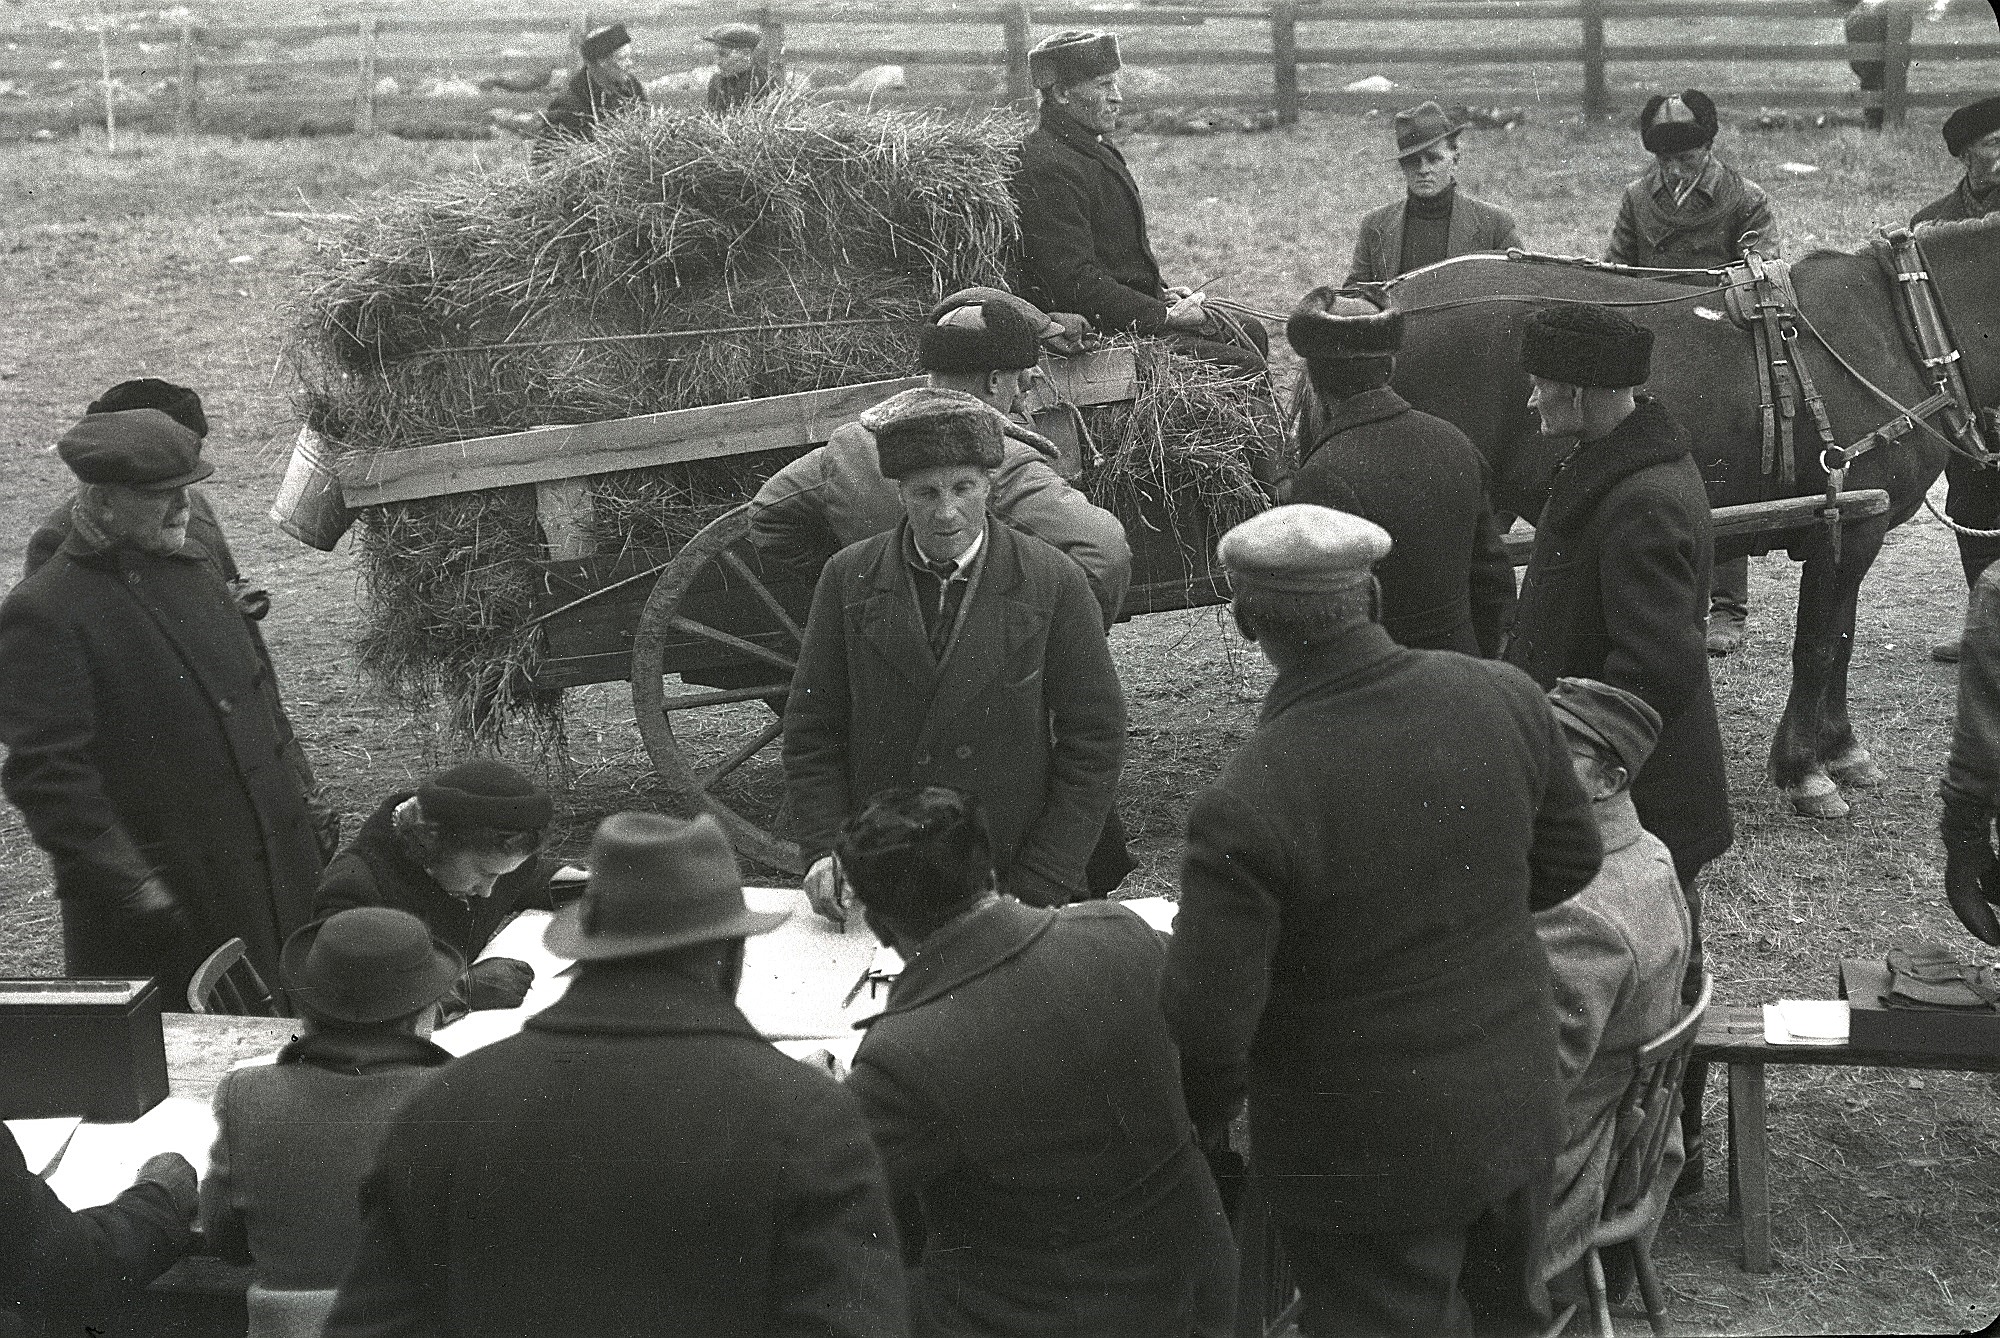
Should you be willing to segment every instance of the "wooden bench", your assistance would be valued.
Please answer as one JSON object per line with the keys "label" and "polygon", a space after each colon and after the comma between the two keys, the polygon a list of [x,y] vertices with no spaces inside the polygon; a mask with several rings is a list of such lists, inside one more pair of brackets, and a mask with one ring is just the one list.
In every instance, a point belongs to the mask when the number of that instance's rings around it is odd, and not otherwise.
{"label": "wooden bench", "polygon": [[1697,1040],[1692,1059],[1728,1065],[1728,1176],[1731,1211],[1740,1215],[1744,1270],[1764,1274],[1773,1269],[1770,1235],[1769,1161],[1767,1144],[1765,1066],[1776,1064],[1865,1067],[2000,1073],[2000,1056],[1948,1056],[1842,1045],[1772,1045],[1765,1041],[1762,1007],[1712,1007]]}

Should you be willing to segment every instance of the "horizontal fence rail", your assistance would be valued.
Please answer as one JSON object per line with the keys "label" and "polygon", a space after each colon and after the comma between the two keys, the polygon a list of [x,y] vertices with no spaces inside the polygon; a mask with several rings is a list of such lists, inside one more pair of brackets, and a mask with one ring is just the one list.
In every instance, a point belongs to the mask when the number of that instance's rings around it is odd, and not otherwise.
{"label": "horizontal fence rail", "polygon": [[[1280,124],[1295,121],[1301,110],[1344,110],[1397,105],[1408,92],[1302,88],[1302,72],[1336,69],[1574,66],[1580,77],[1564,95],[1591,116],[1611,111],[1609,67],[1730,62],[1785,66],[1872,63],[1883,66],[1879,91],[1775,87],[1719,90],[1717,100],[1738,105],[1879,107],[1887,124],[1900,124],[1911,107],[1952,105],[1988,91],[1911,90],[1911,64],[2000,61],[2000,42],[1915,42],[1916,1],[1891,15],[1884,41],[1620,42],[1609,29],[1621,23],[1722,19],[1785,22],[1777,35],[1795,36],[1799,19],[1823,23],[1833,36],[1843,11],[1825,0],[1431,0],[1277,3],[1261,8],[1108,8],[1007,3],[934,10],[721,7],[624,18],[651,64],[681,59],[698,65],[709,52],[699,35],[716,23],[739,18],[762,27],[769,47],[787,61],[983,70],[987,82],[975,89],[891,92],[871,99],[889,105],[971,106],[1022,103],[1033,96],[1026,55],[1036,36],[1070,26],[1126,30],[1130,64],[1175,69],[1226,67],[1268,69],[1262,90],[1129,91],[1126,104],[1272,107]],[[536,107],[554,88],[508,90],[498,76],[512,70],[565,68],[591,14],[427,19],[391,16],[257,28],[189,24],[97,31],[89,26],[0,32],[0,89],[18,98],[55,83],[78,99],[102,98],[106,123],[143,105],[155,119],[166,108],[178,133],[200,129],[205,80],[245,86],[229,103],[280,91],[295,108],[326,106],[319,89],[285,86],[315,76],[347,88],[351,129],[373,134],[385,105],[409,106],[401,81],[431,76],[426,96],[440,102],[479,99],[517,111]],[[1393,24],[1400,26],[1495,21],[1574,24],[1569,37],[1499,44],[1399,45],[1343,41],[1338,25]],[[1451,95],[1469,105],[1497,105],[1525,94],[1518,88],[1456,88]],[[657,91],[659,101],[697,101],[703,91],[689,80]],[[472,50],[439,55],[455,39]],[[488,76],[483,84],[463,77],[468,68]]]}

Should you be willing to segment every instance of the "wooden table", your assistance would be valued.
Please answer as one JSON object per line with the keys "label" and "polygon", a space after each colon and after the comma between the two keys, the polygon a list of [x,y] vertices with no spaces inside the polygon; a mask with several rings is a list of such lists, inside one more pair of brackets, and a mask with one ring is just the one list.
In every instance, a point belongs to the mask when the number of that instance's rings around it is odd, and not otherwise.
{"label": "wooden table", "polygon": [[166,1013],[162,1019],[170,1095],[209,1102],[224,1075],[238,1062],[275,1053],[298,1034],[301,1026],[297,1019],[229,1016],[210,1014]]}
{"label": "wooden table", "polygon": [[1728,1065],[1728,1179],[1731,1210],[1740,1216],[1744,1270],[1759,1273],[1772,1272],[1765,1067],[1774,1064],[1863,1067],[2000,1073],[2000,1056],[1949,1056],[1841,1045],[1771,1045],[1764,1038],[1763,1007],[1711,1007],[1697,1038],[1692,1059]]}

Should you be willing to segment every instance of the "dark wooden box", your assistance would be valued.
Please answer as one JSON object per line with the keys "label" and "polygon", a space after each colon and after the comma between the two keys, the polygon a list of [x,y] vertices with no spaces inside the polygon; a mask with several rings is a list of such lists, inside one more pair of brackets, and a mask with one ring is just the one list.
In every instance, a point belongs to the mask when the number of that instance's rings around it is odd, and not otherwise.
{"label": "dark wooden box", "polygon": [[134,1121],[169,1094],[159,990],[151,980],[0,979],[0,1118],[17,1119],[74,1116],[110,1122]]}
{"label": "dark wooden box", "polygon": [[1841,994],[1850,1004],[1850,1045],[1861,1048],[1896,1051],[1912,1055],[1993,1059],[2000,1058],[2000,1012],[1965,1013],[1886,1007],[1880,1000],[1889,987],[1889,971],[1882,961],[1844,960],[1840,965]]}

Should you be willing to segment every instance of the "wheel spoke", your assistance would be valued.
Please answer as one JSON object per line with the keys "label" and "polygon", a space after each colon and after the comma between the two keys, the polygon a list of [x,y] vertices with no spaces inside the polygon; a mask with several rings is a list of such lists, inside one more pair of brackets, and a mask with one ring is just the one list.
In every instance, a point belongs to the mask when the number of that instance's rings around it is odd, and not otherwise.
{"label": "wheel spoke", "polygon": [[677,614],[668,620],[668,625],[676,630],[703,637],[746,654],[765,660],[789,672],[796,668],[795,661],[765,647],[682,615]]}
{"label": "wheel spoke", "polygon": [[770,722],[753,738],[698,778],[702,790],[708,790],[716,783],[734,771],[782,733],[783,727],[782,718]]}
{"label": "wheel spoke", "polygon": [[796,643],[802,643],[803,633],[782,605],[761,580],[736,553],[726,550],[722,554],[723,561],[747,583],[752,591]]}
{"label": "wheel spoke", "polygon": [[666,712],[701,708],[741,701],[785,696],[789,691],[789,682],[682,695],[663,699],[661,709]]}

